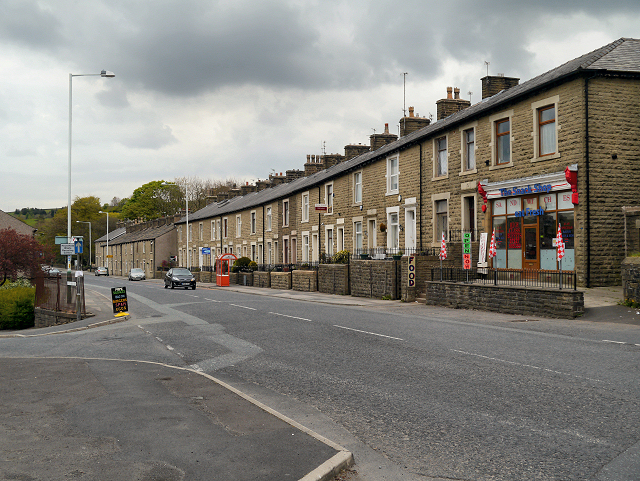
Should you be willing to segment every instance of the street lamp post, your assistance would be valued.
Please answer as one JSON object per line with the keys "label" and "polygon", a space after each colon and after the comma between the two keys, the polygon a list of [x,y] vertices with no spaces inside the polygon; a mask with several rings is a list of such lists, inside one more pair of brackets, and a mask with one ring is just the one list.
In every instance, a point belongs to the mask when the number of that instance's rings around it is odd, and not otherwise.
{"label": "street lamp post", "polygon": [[89,221],[76,221],[76,223],[85,223],[89,224],[89,235],[90,239],[89,244],[89,249],[90,253],[89,258],[89,271],[91,271],[92,255],[92,241],[91,226],[91,222]]}
{"label": "street lamp post", "polygon": [[[71,243],[71,233],[71,162],[72,154],[71,156],[72,148],[72,81],[73,77],[86,76],[99,76],[109,78],[115,77],[114,73],[103,70],[98,74],[69,74],[69,114],[68,118],[69,122],[68,137],[68,213],[67,211],[68,219],[67,243]],[[71,256],[67,256],[67,268],[69,273],[71,270]]]}
{"label": "street lamp post", "polygon": [[[188,184],[189,183],[185,182],[185,190],[186,212],[186,239],[187,251],[186,255],[187,261],[187,266],[186,264],[187,269],[190,269],[190,258],[189,253],[190,249],[189,242],[189,219],[188,196]],[[161,186],[172,185],[176,185],[178,184],[165,182]]]}
{"label": "street lamp post", "polygon": [[106,234],[106,253],[104,259],[105,266],[107,269],[107,275],[109,275],[108,257],[109,253],[108,249],[109,243],[108,245],[109,227],[109,213],[108,211],[104,212],[103,211],[99,211],[100,214],[105,214],[107,215]]}

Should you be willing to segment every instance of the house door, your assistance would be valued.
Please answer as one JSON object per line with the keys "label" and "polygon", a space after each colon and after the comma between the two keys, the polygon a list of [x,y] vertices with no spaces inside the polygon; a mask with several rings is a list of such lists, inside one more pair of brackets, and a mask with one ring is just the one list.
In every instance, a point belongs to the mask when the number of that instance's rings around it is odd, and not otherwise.
{"label": "house door", "polygon": [[[522,263],[523,269],[530,269],[539,270],[540,266],[539,237],[539,216],[535,215],[525,215],[523,218],[523,230],[522,234],[523,244],[523,261]],[[523,199],[525,213],[528,209],[533,210],[537,210],[537,197],[531,197]]]}

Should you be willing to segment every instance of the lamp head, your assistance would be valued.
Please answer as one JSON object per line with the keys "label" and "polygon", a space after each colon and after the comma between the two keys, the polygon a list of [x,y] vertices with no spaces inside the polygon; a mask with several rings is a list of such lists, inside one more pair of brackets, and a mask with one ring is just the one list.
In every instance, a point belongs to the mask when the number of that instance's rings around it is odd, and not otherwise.
{"label": "lamp head", "polygon": [[102,70],[100,75],[103,77],[111,78],[115,77],[115,74],[112,72],[104,70]]}

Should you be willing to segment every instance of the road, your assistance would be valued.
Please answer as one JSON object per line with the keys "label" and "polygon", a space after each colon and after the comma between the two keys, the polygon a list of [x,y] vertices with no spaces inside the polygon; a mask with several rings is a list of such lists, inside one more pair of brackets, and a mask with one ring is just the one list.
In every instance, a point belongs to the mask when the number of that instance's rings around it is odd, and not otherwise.
{"label": "road", "polygon": [[626,325],[526,318],[469,311],[443,309],[393,302],[362,307],[306,302],[218,289],[166,290],[157,281],[131,282],[122,279],[87,277],[87,288],[107,294],[110,287],[127,284],[132,320],[75,335],[36,337],[28,343],[2,339],[2,355],[63,356],[149,360],[203,371],[233,385],[351,450],[355,454],[359,479],[539,480],[640,479],[629,472],[640,466],[640,327]]}

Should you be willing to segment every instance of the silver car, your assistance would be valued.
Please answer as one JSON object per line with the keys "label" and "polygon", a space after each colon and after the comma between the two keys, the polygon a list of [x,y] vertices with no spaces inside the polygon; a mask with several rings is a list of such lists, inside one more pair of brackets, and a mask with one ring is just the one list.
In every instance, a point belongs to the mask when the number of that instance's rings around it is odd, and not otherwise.
{"label": "silver car", "polygon": [[138,280],[145,280],[146,278],[145,274],[143,269],[139,268],[134,268],[129,271],[128,279],[129,281]]}

